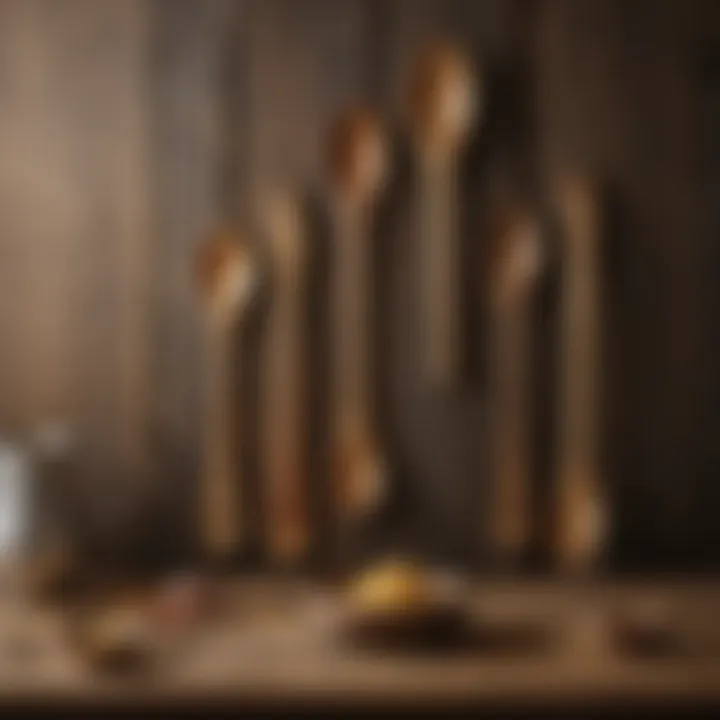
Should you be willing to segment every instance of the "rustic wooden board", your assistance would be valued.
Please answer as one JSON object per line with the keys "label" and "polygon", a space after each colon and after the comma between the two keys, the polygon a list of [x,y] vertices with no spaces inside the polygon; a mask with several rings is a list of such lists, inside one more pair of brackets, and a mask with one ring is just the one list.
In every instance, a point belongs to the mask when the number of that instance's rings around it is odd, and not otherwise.
{"label": "rustic wooden board", "polygon": [[[509,619],[563,620],[565,631],[550,648],[503,654],[480,648],[473,652],[447,653],[441,656],[351,651],[338,639],[328,618],[328,600],[311,587],[259,581],[227,587],[237,611],[179,646],[154,676],[120,684],[93,676],[62,644],[62,616],[27,607],[21,616],[44,651],[32,664],[0,664],[0,702],[63,702],[91,704],[111,701],[121,706],[162,702],[227,701],[279,704],[292,702],[373,704],[422,702],[435,707],[496,703],[509,707],[543,704],[648,702],[655,703],[720,701],[720,657],[637,660],[620,656],[591,634],[577,632],[618,604],[645,599],[693,602],[710,614],[720,598],[718,585],[679,582],[672,586],[655,582],[595,586],[583,588],[549,584],[486,583],[476,589],[477,615],[498,623]],[[0,620],[11,611],[5,604]]]}

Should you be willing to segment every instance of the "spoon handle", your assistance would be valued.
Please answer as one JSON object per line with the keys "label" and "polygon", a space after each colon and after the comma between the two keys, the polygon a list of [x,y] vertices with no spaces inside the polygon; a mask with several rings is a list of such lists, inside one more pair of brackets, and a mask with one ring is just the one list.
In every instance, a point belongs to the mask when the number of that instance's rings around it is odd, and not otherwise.
{"label": "spoon handle", "polygon": [[338,214],[335,231],[334,318],[335,386],[334,390],[335,412],[334,464],[337,475],[336,488],[336,504],[341,515],[357,516],[366,512],[376,505],[383,490],[381,463],[373,419],[372,396],[372,381],[370,369],[371,335],[369,298],[372,294],[367,216],[359,212],[347,211]]}
{"label": "spoon handle", "polygon": [[[516,560],[526,547],[529,537],[529,488],[531,468],[529,440],[530,418],[530,401],[529,384],[531,369],[530,350],[532,277],[520,278],[518,287],[513,276],[519,271],[514,266],[522,260],[511,249],[498,271],[501,275],[494,300],[491,322],[494,356],[492,366],[493,378],[492,382],[494,413],[494,451],[495,499],[491,524],[494,548],[503,559]],[[512,243],[514,239],[511,235],[507,242]]]}
{"label": "spoon handle", "polygon": [[420,244],[421,308],[423,322],[422,355],[423,375],[432,386],[445,386],[454,382],[459,369],[460,346],[459,259],[458,205],[456,164],[449,155],[443,163],[420,162],[418,228]]}
{"label": "spoon handle", "polygon": [[237,549],[241,536],[239,479],[235,459],[235,439],[237,430],[233,409],[232,354],[232,326],[228,324],[218,324],[211,321],[206,324],[204,376],[206,410],[201,507],[202,516],[201,527],[202,540],[205,551],[212,557],[227,557]]}
{"label": "spoon handle", "polygon": [[279,276],[269,320],[265,386],[266,402],[265,461],[266,465],[269,551],[274,558],[283,561],[296,561],[307,551],[310,535],[307,501],[307,482],[304,453],[307,415],[305,406],[303,308],[302,288],[298,277],[291,278]]}
{"label": "spoon handle", "polygon": [[560,418],[558,480],[558,561],[563,565],[585,568],[594,562],[601,550],[605,534],[606,510],[603,502],[601,473],[598,463],[598,402],[597,387],[600,344],[599,321],[600,299],[597,199],[589,187],[582,184],[561,196],[561,211],[565,226],[565,248],[566,266],[563,276],[561,326],[560,379]]}

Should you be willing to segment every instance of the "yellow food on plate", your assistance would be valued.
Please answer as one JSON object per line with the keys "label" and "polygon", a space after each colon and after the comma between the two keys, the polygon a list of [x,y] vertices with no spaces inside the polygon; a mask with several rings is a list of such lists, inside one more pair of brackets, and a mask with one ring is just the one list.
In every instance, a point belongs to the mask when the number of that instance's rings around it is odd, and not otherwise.
{"label": "yellow food on plate", "polygon": [[392,560],[370,568],[351,584],[349,598],[354,608],[362,612],[410,612],[427,609],[433,602],[435,594],[430,576],[420,567],[408,561]]}

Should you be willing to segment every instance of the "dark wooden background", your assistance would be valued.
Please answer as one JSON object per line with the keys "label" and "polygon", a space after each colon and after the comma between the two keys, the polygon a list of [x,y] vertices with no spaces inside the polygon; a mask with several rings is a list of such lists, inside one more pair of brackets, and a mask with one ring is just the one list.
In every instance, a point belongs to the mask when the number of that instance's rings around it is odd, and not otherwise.
{"label": "dark wooden background", "polygon": [[[715,436],[720,428],[718,313],[720,149],[720,5],[709,0],[126,0],[0,0],[0,429],[22,437],[46,418],[65,418],[75,427],[82,449],[83,481],[77,490],[100,533],[122,535],[144,509],[144,524],[160,528],[175,551],[190,509],[198,439],[197,310],[191,280],[192,254],[208,228],[226,221],[252,227],[253,201],[265,186],[282,180],[313,188],[321,178],[323,134],[339,108],[364,99],[381,107],[393,129],[402,127],[402,92],[410,61],[427,39],[446,34],[465,42],[493,78],[509,77],[522,114],[497,115],[492,160],[480,174],[492,185],[494,161],[524,176],[541,195],[554,168],[568,162],[588,167],[611,186],[623,219],[611,236],[616,270],[612,286],[613,348],[607,388],[609,458],[617,515],[615,559],[617,567],[716,567],[720,557],[720,456]],[[395,400],[407,470],[424,492],[425,506],[413,520],[415,537],[430,533],[432,549],[453,555],[474,542],[472,518],[458,525],[451,494],[469,483],[477,492],[477,523],[482,523],[485,414],[481,392],[444,411],[412,398],[412,383]],[[257,459],[246,446],[244,456],[252,471]],[[437,426],[445,411],[449,424],[443,433]],[[468,203],[482,202],[470,191]]]}

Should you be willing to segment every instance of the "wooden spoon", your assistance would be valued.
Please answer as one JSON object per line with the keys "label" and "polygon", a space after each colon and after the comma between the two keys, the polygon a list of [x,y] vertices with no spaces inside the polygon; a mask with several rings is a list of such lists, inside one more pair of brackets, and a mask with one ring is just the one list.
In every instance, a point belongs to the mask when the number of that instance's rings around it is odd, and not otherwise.
{"label": "wooden spoon", "polygon": [[331,206],[334,246],[333,289],[334,411],[334,436],[333,444],[335,505],[341,517],[360,517],[377,507],[386,491],[386,463],[377,435],[372,401],[373,381],[370,368],[372,334],[370,299],[372,295],[372,221],[375,204],[386,177],[387,154],[385,142],[378,119],[370,111],[358,110],[341,117],[333,129],[330,147]]}
{"label": "wooden spoon", "polygon": [[248,307],[257,283],[257,271],[246,245],[232,233],[222,230],[211,236],[201,248],[196,260],[196,275],[204,309],[203,373],[204,377],[204,441],[201,484],[201,508],[200,529],[203,548],[210,557],[220,559],[229,557],[239,549],[244,532],[241,510],[240,474],[236,459],[237,418],[233,406],[233,345],[234,329]]}
{"label": "wooden spoon", "polygon": [[531,344],[530,339],[533,292],[542,268],[542,251],[537,223],[524,212],[513,209],[502,222],[499,251],[491,286],[491,341],[489,345],[493,352],[492,385],[494,411],[494,455],[495,495],[491,525],[492,545],[504,560],[517,559],[526,549],[530,539],[529,504],[529,485],[531,478],[530,438],[531,406],[529,382],[532,370]]}
{"label": "wooden spoon", "polygon": [[599,269],[599,211],[596,193],[588,181],[580,177],[565,177],[556,186],[556,203],[563,229],[565,266],[563,271],[561,344],[559,365],[560,419],[558,456],[556,539],[555,551],[558,564],[568,569],[587,569],[597,560],[606,539],[608,519],[598,455],[598,371],[600,346],[599,325],[600,292]]}
{"label": "wooden spoon", "polygon": [[478,113],[479,98],[470,63],[455,46],[438,43],[426,51],[420,58],[415,70],[411,91],[412,130],[419,175],[419,187],[417,227],[420,242],[421,316],[423,320],[422,357],[424,378],[434,386],[445,386],[454,384],[460,368],[461,349],[460,274],[460,257],[458,215],[458,162],[472,125]]}
{"label": "wooden spoon", "polygon": [[270,313],[265,358],[265,443],[264,457],[267,485],[269,551],[274,558],[281,561],[297,561],[307,550],[310,538],[304,451],[308,419],[306,411],[303,312],[305,297],[306,241],[300,207],[295,197],[287,192],[279,192],[269,199],[264,211],[263,218],[273,266],[273,295]]}

